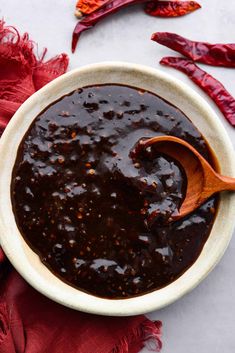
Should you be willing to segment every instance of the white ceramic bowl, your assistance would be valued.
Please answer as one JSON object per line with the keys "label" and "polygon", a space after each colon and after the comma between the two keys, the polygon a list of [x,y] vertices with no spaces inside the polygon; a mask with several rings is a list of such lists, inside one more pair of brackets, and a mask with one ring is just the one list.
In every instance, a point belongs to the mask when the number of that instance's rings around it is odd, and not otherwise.
{"label": "white ceramic bowl", "polygon": [[179,279],[162,289],[135,298],[115,300],[103,299],[82,292],[64,283],[50,272],[40,261],[37,255],[31,250],[22,237],[16,225],[12,208],[10,194],[10,186],[12,169],[15,161],[18,146],[32,121],[45,107],[64,95],[80,87],[97,84],[112,83],[119,83],[139,87],[154,92],[180,108],[192,121],[203,134],[216,154],[222,174],[235,177],[235,167],[233,147],[219,119],[207,103],[188,86],[163,72],[148,67],[132,64],[117,62],[106,62],[91,65],[72,71],[55,80],[29,98],[20,108],[13,117],[0,140],[0,242],[8,258],[20,274],[36,289],[48,297],[62,304],[74,309],[97,314],[122,316],[143,313],[164,307],[176,300],[194,288],[212,270],[223,254],[231,238],[235,214],[235,194],[224,193],[221,197],[218,213],[210,235],[198,259]]}

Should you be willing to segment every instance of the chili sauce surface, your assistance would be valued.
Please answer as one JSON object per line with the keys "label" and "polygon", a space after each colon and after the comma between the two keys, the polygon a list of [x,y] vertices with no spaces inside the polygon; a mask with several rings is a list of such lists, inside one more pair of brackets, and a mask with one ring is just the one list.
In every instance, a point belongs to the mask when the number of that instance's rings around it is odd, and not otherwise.
{"label": "chili sauce surface", "polygon": [[[193,145],[210,162],[210,152],[205,140],[193,124],[180,110],[156,95],[139,89],[120,85],[101,85],[79,89],[55,102],[38,115],[31,125],[20,144],[12,176],[11,193],[13,208],[18,228],[26,241],[50,270],[65,282],[81,290],[97,296],[108,298],[126,298],[143,294],[166,286],[183,274],[197,259],[209,235],[215,217],[216,199],[212,198],[190,215],[174,223],[168,223],[163,220],[179,208],[184,199],[187,182],[184,172],[179,164],[167,156],[158,154],[150,148],[136,156],[132,153],[139,140],[160,135],[173,135],[183,139]],[[152,222],[148,221],[151,213],[156,211],[157,216]]]}

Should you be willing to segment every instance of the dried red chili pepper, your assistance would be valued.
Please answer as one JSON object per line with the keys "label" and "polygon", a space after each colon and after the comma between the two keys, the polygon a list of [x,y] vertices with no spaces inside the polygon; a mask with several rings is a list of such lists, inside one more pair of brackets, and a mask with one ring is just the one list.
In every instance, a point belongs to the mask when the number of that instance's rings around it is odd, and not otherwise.
{"label": "dried red chili pepper", "polygon": [[92,13],[94,12],[108,3],[111,0],[78,0],[76,5],[76,9],[75,14],[77,17],[82,17],[83,15],[87,15]]}
{"label": "dried red chili pepper", "polygon": [[164,57],[159,63],[176,69],[184,73],[195,83],[202,89],[211,97],[223,114],[229,123],[233,126],[235,126],[235,100],[220,82],[212,76],[203,70],[198,67],[195,63],[190,60],[178,57]]}
{"label": "dried red chili pepper", "polygon": [[201,5],[195,1],[162,1],[154,2],[152,1],[146,4],[145,11],[146,13],[152,16],[163,17],[177,17],[186,15],[202,7],[201,6]]}
{"label": "dried red chili pepper", "polygon": [[178,52],[194,61],[199,62],[210,65],[216,66],[235,67],[235,43],[229,44],[212,44],[204,42],[199,42],[190,40],[174,33],[164,32],[157,32],[152,35],[151,39],[156,42]]}
{"label": "dried red chili pepper", "polygon": [[87,16],[83,19],[77,23],[73,32],[72,39],[72,52],[74,52],[76,48],[77,44],[77,43],[82,32],[87,30],[91,28],[97,24],[100,21],[109,15],[110,15],[127,6],[134,4],[143,3],[149,1],[147,0],[113,0],[107,3],[104,7],[103,7],[97,11]]}

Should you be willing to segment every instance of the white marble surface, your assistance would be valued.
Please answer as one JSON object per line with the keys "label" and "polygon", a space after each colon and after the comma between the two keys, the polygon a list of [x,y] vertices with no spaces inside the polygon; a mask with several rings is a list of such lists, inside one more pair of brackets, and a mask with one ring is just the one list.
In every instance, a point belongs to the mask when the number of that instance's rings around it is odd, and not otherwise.
{"label": "white marble surface", "polygon": [[[4,17],[8,24],[14,25],[21,31],[28,31],[33,39],[38,42],[40,50],[45,46],[49,47],[48,56],[65,51],[70,57],[70,69],[79,67],[85,64],[107,60],[120,60],[138,63],[160,68],[158,61],[165,55],[175,55],[170,50],[150,41],[151,34],[156,31],[171,31],[195,39],[216,42],[234,42],[235,16],[235,1],[207,0],[198,0],[204,8],[184,18],[170,19],[161,19],[149,17],[143,13],[139,6],[123,10],[117,14],[107,19],[92,30],[82,35],[76,52],[73,56],[70,51],[71,34],[76,21],[73,15],[75,0],[20,0],[0,0],[0,18]],[[177,302],[166,308],[148,315],[153,319],[163,320],[164,330],[163,340],[164,346],[162,353],[235,353],[235,238],[233,238],[222,260],[212,273],[192,292]],[[207,71],[222,81],[229,91],[235,96],[235,69],[205,67]],[[164,70],[181,79],[199,92],[203,97],[208,98],[182,74],[173,70],[160,67]],[[212,102],[208,100],[219,115],[232,140],[235,148],[235,130],[230,127]],[[142,351],[148,353],[147,349]]]}

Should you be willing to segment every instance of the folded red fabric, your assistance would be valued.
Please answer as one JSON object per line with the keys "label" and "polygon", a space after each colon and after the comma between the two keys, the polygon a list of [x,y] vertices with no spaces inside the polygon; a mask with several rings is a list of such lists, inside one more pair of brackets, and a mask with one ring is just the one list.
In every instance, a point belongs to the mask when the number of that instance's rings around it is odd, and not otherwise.
{"label": "folded red fabric", "polygon": [[36,91],[55,78],[66,72],[69,60],[66,54],[59,55],[44,63],[44,59],[47,49],[44,50],[41,58],[37,58],[34,53],[35,44],[29,37],[26,32],[22,37],[15,28],[6,26],[5,25],[4,21],[0,21],[0,133],[2,133],[6,125],[14,113],[25,100]]}
{"label": "folded red fabric", "polygon": [[[152,341],[152,351],[160,351],[162,346],[160,338],[161,332],[161,321],[152,322],[144,316],[120,318],[96,316],[74,311],[51,301],[30,287],[23,279],[11,266],[0,247],[0,353],[135,353],[139,352],[147,340]],[[66,54],[62,54],[46,62],[44,60],[46,50],[44,50],[42,57],[38,59],[34,53],[35,43],[29,39],[27,34],[20,36],[15,28],[5,26],[4,22],[0,20],[0,135],[14,113],[23,102],[27,98],[37,90],[53,79],[65,72],[68,66],[68,58]]]}

